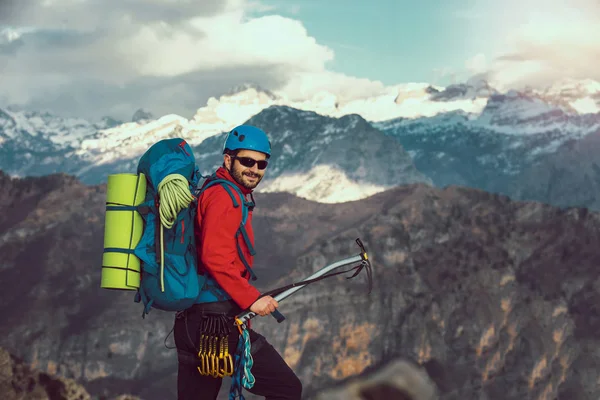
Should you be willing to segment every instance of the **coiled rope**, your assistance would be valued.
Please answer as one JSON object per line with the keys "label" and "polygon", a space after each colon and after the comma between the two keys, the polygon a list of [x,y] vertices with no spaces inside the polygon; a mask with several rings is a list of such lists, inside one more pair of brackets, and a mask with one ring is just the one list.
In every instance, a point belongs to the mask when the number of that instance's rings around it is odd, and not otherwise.
{"label": "coiled rope", "polygon": [[159,207],[159,214],[161,226],[160,233],[161,259],[160,270],[161,268],[161,291],[164,292],[164,239],[163,228],[170,229],[175,223],[178,213],[183,209],[187,208],[194,199],[190,191],[188,181],[183,175],[177,174],[169,174],[160,183],[157,188],[160,202]]}

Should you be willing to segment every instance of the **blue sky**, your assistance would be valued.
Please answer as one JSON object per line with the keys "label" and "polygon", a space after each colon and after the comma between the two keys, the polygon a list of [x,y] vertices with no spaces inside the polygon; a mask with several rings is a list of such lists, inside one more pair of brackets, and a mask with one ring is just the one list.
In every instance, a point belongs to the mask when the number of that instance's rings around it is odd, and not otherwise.
{"label": "blue sky", "polygon": [[465,61],[472,56],[477,38],[481,43],[485,38],[469,36],[471,27],[468,20],[459,16],[458,11],[468,9],[470,1],[450,0],[442,2],[430,1],[383,0],[369,2],[355,2],[340,0],[309,0],[299,1],[293,6],[282,6],[282,1],[271,0],[264,3],[275,7],[276,13],[301,20],[310,35],[315,37],[318,41],[334,50],[335,58],[328,66],[335,71],[359,77],[380,80],[387,85],[416,81],[432,82],[449,84],[452,76],[443,76],[442,71],[452,70],[464,77]]}
{"label": "blue sky", "polygon": [[440,1],[372,0],[231,0],[209,1],[187,0],[3,0],[0,4],[0,107],[11,105],[33,110],[45,110],[63,115],[99,118],[105,114],[127,120],[140,106],[158,115],[176,113],[189,118],[212,97],[218,97],[235,86],[251,82],[294,100],[312,101],[329,92],[341,102],[377,96],[395,85],[413,82],[425,82],[445,86],[452,83],[461,83],[474,76],[486,79],[499,90],[529,86],[547,86],[566,78],[600,80],[600,3],[596,0],[452,0]]}

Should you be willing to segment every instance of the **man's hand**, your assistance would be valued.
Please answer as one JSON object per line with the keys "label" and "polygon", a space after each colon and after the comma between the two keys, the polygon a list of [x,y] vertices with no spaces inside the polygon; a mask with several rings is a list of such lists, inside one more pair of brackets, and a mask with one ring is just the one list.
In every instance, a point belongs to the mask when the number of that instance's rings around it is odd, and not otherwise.
{"label": "man's hand", "polygon": [[265,296],[260,298],[256,301],[250,306],[250,311],[251,311],[261,316],[269,315],[271,313],[278,307],[278,303],[273,297],[269,296]]}

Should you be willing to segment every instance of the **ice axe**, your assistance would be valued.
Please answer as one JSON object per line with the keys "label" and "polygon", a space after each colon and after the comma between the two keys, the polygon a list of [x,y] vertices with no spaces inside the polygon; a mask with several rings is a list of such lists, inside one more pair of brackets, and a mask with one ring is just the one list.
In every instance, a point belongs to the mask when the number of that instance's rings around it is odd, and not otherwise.
{"label": "ice axe", "polygon": [[[305,279],[264,293],[261,297],[269,295],[273,297],[278,303],[310,284],[321,280],[327,278],[346,273],[356,271],[353,275],[346,279],[351,279],[355,277],[364,269],[366,270],[368,279],[368,293],[371,293],[372,287],[372,267],[364,246],[359,237],[355,240],[361,250],[360,254],[337,261],[324,267]],[[236,324],[239,328],[244,327],[247,322],[258,315],[251,311],[246,311],[235,317]],[[280,324],[285,318],[277,309],[272,314]],[[331,272],[339,268],[357,263],[360,262],[360,264],[348,270]]]}

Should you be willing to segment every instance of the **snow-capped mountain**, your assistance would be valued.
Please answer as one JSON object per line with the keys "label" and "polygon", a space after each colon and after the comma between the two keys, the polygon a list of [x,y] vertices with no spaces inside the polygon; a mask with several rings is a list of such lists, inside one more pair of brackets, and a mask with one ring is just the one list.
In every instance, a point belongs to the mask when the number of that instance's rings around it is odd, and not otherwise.
{"label": "snow-capped mountain", "polygon": [[[427,83],[410,83],[386,87],[378,94],[365,98],[343,101],[337,96],[328,92],[323,92],[310,99],[299,101],[291,100],[283,94],[274,93],[264,89],[257,85],[245,85],[237,88],[230,93],[217,98],[213,97],[209,99],[206,106],[199,109],[193,120],[228,126],[227,121],[232,121],[237,118],[247,119],[272,105],[284,105],[302,110],[314,111],[322,115],[337,117],[356,113],[371,122],[381,122],[399,118],[414,118],[432,117],[439,114],[455,111],[462,111],[477,116],[487,108],[489,100],[503,95],[483,79],[472,79],[464,83],[444,87],[434,86]],[[547,105],[557,107],[571,114],[597,113],[599,109],[585,106],[592,98],[600,105],[600,83],[590,80],[583,81],[567,81],[544,90],[510,91],[504,95],[511,97],[522,95]],[[525,105],[524,110],[530,110],[530,106]]]}
{"label": "snow-capped mountain", "polygon": [[263,89],[256,85],[246,85],[218,98],[213,97],[209,99],[206,106],[199,109],[193,120],[230,126],[225,122],[244,116],[248,118],[273,105],[284,105],[301,110],[312,111],[331,117],[339,117],[352,114],[357,114],[370,121],[383,121],[399,117],[414,118],[425,116],[432,116],[442,112],[457,110],[463,110],[469,112],[480,112],[486,103],[485,91],[468,89],[462,95],[452,87],[445,88],[435,87],[426,83],[411,83],[387,87],[374,96],[347,101],[343,101],[337,96],[328,92],[322,92],[307,100],[298,101],[290,99],[284,94],[273,93]]}
{"label": "snow-capped mountain", "polygon": [[[368,122],[358,115],[351,115],[340,118],[325,117],[311,111],[303,111],[283,106],[272,106],[250,119],[247,123],[262,127],[271,137],[273,158],[259,192],[290,192],[307,199],[328,203],[358,200],[398,185],[420,182],[431,184],[431,180],[416,170],[410,158],[398,141],[373,128]],[[206,175],[222,163],[222,145],[226,134],[211,136],[193,149],[199,157],[198,162]]]}
{"label": "snow-capped mountain", "polygon": [[[274,156],[261,190],[266,191],[286,191],[308,199],[324,202],[340,202],[360,199],[400,184],[418,182],[432,183],[429,179],[416,170],[410,158],[398,141],[373,128],[367,121],[357,115],[334,118],[283,106],[271,106],[251,118],[249,122],[260,126],[268,132],[272,139]],[[55,172],[66,172],[75,175],[85,183],[94,184],[104,182],[109,174],[135,171],[140,157],[152,144],[164,138],[177,137],[186,138],[194,150],[203,173],[208,174],[222,163],[222,145],[225,133],[209,123],[204,125],[198,120],[189,121],[176,115],[168,115],[148,123],[132,122],[106,129],[89,125],[75,136],[64,148],[48,144],[44,156],[52,159],[55,164],[52,170],[45,170],[35,161],[19,171],[16,175],[42,175]],[[20,157],[27,153],[32,160],[40,160],[25,146],[13,156]],[[1,168],[11,174],[16,173],[9,163],[2,162]],[[14,148],[18,142],[18,135],[10,142]],[[3,146],[4,151],[10,151],[11,146]]]}
{"label": "snow-capped mountain", "polygon": [[[373,124],[376,128],[398,139],[412,157],[418,170],[431,178],[437,187],[455,184],[479,188],[489,191],[503,193],[519,198],[529,199],[529,191],[519,188],[519,182],[527,182],[526,176],[532,176],[532,169],[538,170],[547,157],[564,151],[567,145],[600,134],[600,114],[576,114],[562,106],[547,103],[537,94],[512,91],[506,94],[492,95],[483,111],[478,116],[461,112],[452,112],[428,118],[392,120]],[[546,201],[536,195],[535,200]],[[584,157],[594,156],[591,152]],[[600,163],[599,153],[596,162]],[[567,200],[560,205],[568,204]],[[575,201],[573,205],[581,204]]]}
{"label": "snow-capped mountain", "polygon": [[[403,145],[393,151],[402,153],[404,148],[413,157],[416,167],[437,185],[459,184],[512,194],[506,187],[545,155],[552,154],[569,141],[578,140],[600,130],[600,114],[580,114],[575,106],[589,98],[597,98],[600,92],[594,81],[570,82],[544,90],[511,91],[500,93],[481,80],[441,88],[426,84],[407,84],[389,88],[381,95],[345,103],[339,102],[336,96],[326,93],[309,101],[290,103],[285,97],[253,85],[241,85],[218,99],[212,98],[189,120],[175,114],[153,119],[149,113],[139,109],[132,122],[118,123],[107,118],[98,123],[53,116],[47,113],[26,112],[9,109],[0,111],[0,169],[12,175],[25,176],[64,172],[75,175],[88,184],[104,183],[109,173],[134,171],[139,158],[150,145],[161,139],[178,136],[183,137],[198,151],[199,164],[211,168],[220,162],[216,154],[223,132],[249,120],[263,126],[276,140],[282,132],[294,139],[295,146],[282,146],[262,190],[287,191],[312,199],[329,202],[361,198],[398,182],[407,182],[406,176],[397,180],[383,180],[371,171],[385,171],[386,165],[367,160],[360,168],[348,161],[353,155],[334,156],[335,161],[325,162],[326,155],[314,158],[318,152],[304,154],[304,140],[312,146],[327,145],[329,155],[342,143],[350,155],[365,144],[360,142],[338,142],[333,139],[349,134],[360,137],[353,129],[354,124],[363,126],[365,120]],[[380,131],[360,128],[377,138]],[[348,188],[346,195],[337,191],[342,186]],[[379,120],[387,115],[400,118]],[[378,159],[374,152],[369,157]],[[359,114],[363,119],[356,123]]]}
{"label": "snow-capped mountain", "polygon": [[488,98],[494,94],[498,94],[497,90],[490,86],[488,82],[482,79],[473,79],[463,83],[450,85],[442,90],[439,90],[433,87],[429,87],[428,91],[431,95],[429,100],[436,101],[455,101],[460,99],[467,100],[474,100],[482,98]]}
{"label": "snow-capped mountain", "polygon": [[93,137],[100,130],[108,128],[119,122],[106,118],[98,123],[92,123],[83,119],[73,118],[64,118],[45,113],[0,109],[0,168],[13,175],[23,176],[34,175],[44,175],[57,172],[76,173],[77,169],[85,164],[74,155],[74,150],[80,148],[81,144],[86,138]]}
{"label": "snow-capped mountain", "polygon": [[100,129],[105,129],[115,122],[107,118],[103,119],[101,123],[92,123],[82,118],[63,118],[44,112],[13,111],[9,109],[0,109],[0,144],[13,140],[18,140],[27,145],[31,150],[40,151],[46,150],[45,144],[51,144],[54,150],[62,150],[79,145],[82,139],[94,133]]}
{"label": "snow-capped mountain", "polygon": [[600,82],[589,79],[579,80],[571,79],[567,79],[556,83],[546,89],[534,91],[533,92],[544,98],[547,102],[563,106],[567,106],[579,114],[592,113],[596,113],[600,112]]}

